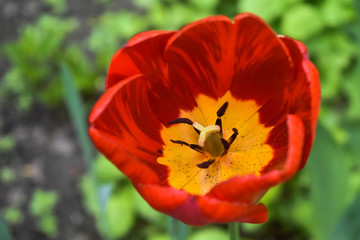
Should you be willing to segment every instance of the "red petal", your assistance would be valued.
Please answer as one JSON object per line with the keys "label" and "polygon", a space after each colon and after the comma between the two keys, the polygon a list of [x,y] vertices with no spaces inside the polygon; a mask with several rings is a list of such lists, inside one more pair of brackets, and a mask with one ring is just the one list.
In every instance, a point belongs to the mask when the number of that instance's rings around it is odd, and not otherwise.
{"label": "red petal", "polygon": [[289,87],[291,90],[288,97],[291,102],[291,112],[299,116],[303,122],[305,127],[306,137],[305,135],[304,153],[301,168],[305,165],[307,159],[314,140],[318,115],[320,106],[320,85],[319,76],[316,68],[309,60],[305,45],[300,42],[287,37],[281,37],[281,39],[287,46],[294,63],[294,80]]}
{"label": "red petal", "polygon": [[301,161],[304,138],[304,126],[300,119],[294,115],[289,115],[287,122],[289,139],[288,140],[288,151],[283,169],[270,171],[265,173],[259,177],[251,175],[236,177],[220,184],[213,188],[208,194],[208,196],[225,201],[236,202],[238,201],[243,202],[254,202],[258,201],[269,188],[287,180],[294,175],[298,168]]}
{"label": "red petal", "polygon": [[125,47],[129,47],[134,46],[141,43],[141,42],[146,41],[151,38],[163,37],[160,35],[167,35],[175,32],[171,31],[157,30],[152,30],[150,31],[142,32],[135,35],[131,38],[125,46]]}
{"label": "red petal", "polygon": [[109,67],[106,85],[106,89],[127,77],[142,73],[148,78],[157,81],[163,79],[162,73],[164,69],[163,55],[163,51],[167,41],[175,32],[170,31],[151,31],[138,34],[133,37],[124,48],[118,51],[113,57]]}
{"label": "red petal", "polygon": [[93,142],[99,151],[103,153],[108,159],[132,181],[137,182],[156,183],[160,183],[159,177],[154,170],[150,163],[147,163],[138,158],[134,155],[129,153],[128,152],[115,136],[91,126],[89,130],[89,133]]}
{"label": "red petal", "polygon": [[211,223],[226,223],[230,221],[257,223],[264,223],[267,219],[267,209],[261,204],[255,205],[251,203],[243,203],[239,202],[235,203],[231,203],[226,201],[222,201],[204,196],[192,196],[182,190],[178,190],[168,186],[162,186],[150,184],[135,184],[134,185],[143,198],[155,209],[178,219],[189,225],[200,226]]}
{"label": "red petal", "polygon": [[[147,165],[152,167],[157,166],[156,170],[160,176],[164,177],[165,167],[161,167],[156,163],[156,159],[159,155],[158,150],[162,150],[162,140],[159,133],[161,126],[154,115],[148,101],[148,95],[151,94],[147,88],[145,80],[140,74],[131,78],[126,79],[120,82],[108,89],[96,104],[89,118],[91,129],[90,134],[96,146],[113,161],[121,162],[127,159],[118,159],[125,154],[121,152],[125,151],[130,155],[134,155],[135,158]],[[108,155],[120,156],[115,160]],[[132,165],[131,161],[128,161],[127,165]],[[139,168],[135,163],[133,168]]]}
{"label": "red petal", "polygon": [[214,198],[207,197],[205,196],[198,199],[200,209],[209,222],[219,223],[236,222],[250,222],[263,223],[267,221],[267,211],[265,207],[261,204],[259,205],[255,205],[251,203],[222,201]]}
{"label": "red petal", "polygon": [[111,87],[120,81],[137,74],[141,74],[141,73],[128,54],[124,53],[123,49],[119,49],[114,55],[110,63],[106,80],[106,84],[105,88],[107,89]]}
{"label": "red petal", "polygon": [[[273,97],[279,94],[282,95],[282,91],[288,86],[292,76],[291,60],[289,58],[286,48],[269,26],[260,18],[247,12],[246,14],[240,14],[235,17],[235,33],[237,37],[234,50],[236,58],[235,72],[233,81],[231,87],[231,91],[237,98],[244,99],[255,99],[259,105],[263,105]],[[273,109],[280,108],[278,101],[276,106],[272,105]]]}
{"label": "red petal", "polygon": [[182,206],[189,198],[189,194],[184,191],[178,190],[168,186],[164,186],[149,184],[142,184],[134,183],[134,185],[137,190],[148,203],[155,209],[162,212],[166,213],[170,213],[174,212]]}
{"label": "red petal", "polygon": [[266,222],[268,218],[268,212],[265,206],[261,203],[257,205],[256,204],[256,208],[247,216],[239,219],[236,221],[242,223],[242,222],[249,223],[257,223],[257,224]]}
{"label": "red petal", "polygon": [[169,79],[177,85],[180,90],[186,87],[190,87],[192,94],[196,95],[200,93],[204,93],[215,98],[223,95],[229,88],[233,73],[233,35],[233,25],[228,17],[220,16],[210,17],[192,23],[186,26],[182,29],[170,39],[166,48],[164,57],[168,63],[169,70]]}

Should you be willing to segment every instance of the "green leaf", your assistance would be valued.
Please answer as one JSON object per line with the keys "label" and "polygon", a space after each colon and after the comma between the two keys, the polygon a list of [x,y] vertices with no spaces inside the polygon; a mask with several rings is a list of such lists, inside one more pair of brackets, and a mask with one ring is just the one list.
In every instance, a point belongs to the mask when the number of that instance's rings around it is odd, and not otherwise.
{"label": "green leaf", "polygon": [[347,1],[341,0],[343,1],[333,0],[328,0],[324,2],[324,3],[321,7],[321,11],[325,24],[332,27],[337,27],[350,21],[356,16],[356,14],[354,10],[353,1]]}
{"label": "green leaf", "polygon": [[57,192],[55,191],[45,191],[41,189],[37,188],[33,193],[32,198],[30,204],[30,211],[34,216],[38,216],[45,215],[49,213],[52,213],[53,209],[58,201],[59,196]]}
{"label": "green leaf", "polygon": [[281,23],[281,27],[282,33],[291,37],[301,40],[305,40],[314,35],[319,33],[323,28],[323,24],[321,16],[317,8],[316,8],[311,5],[305,4],[300,4],[302,5],[297,5],[286,11],[284,15]]}
{"label": "green leaf", "polygon": [[316,239],[322,240],[329,239],[331,232],[335,225],[344,208],[347,191],[349,170],[348,169],[348,162],[341,148],[332,140],[331,136],[320,124],[318,127],[316,139],[308,162],[305,168],[310,178],[310,190],[313,207],[313,219],[316,227],[312,228]]}
{"label": "green leaf", "polygon": [[150,222],[157,224],[165,223],[165,215],[164,215],[150,207],[150,206],[140,195],[134,188],[132,191],[133,199],[137,213],[142,217]]}
{"label": "green leaf", "polygon": [[333,231],[331,231],[330,240],[339,240],[337,239],[346,240],[350,240],[359,239],[360,233],[360,227],[359,229],[360,223],[360,193],[358,193],[358,195],[351,205],[349,207],[345,212],[338,223],[336,225]]}
{"label": "green leaf", "polygon": [[18,98],[18,101],[21,108],[26,109],[30,107],[34,100],[38,100],[45,104],[50,105],[58,104],[61,99],[61,88],[57,87],[60,81],[59,76],[59,72],[57,66],[58,62],[64,57],[63,53],[65,40],[72,31],[77,27],[78,23],[75,19],[67,18],[65,19],[45,14],[40,16],[38,20],[33,24],[29,24],[20,29],[20,36],[16,41],[7,43],[1,47],[2,53],[11,61],[11,67],[5,76],[4,82],[1,84],[8,89],[10,93],[15,93]]}
{"label": "green leaf", "polygon": [[58,233],[58,222],[56,216],[51,214],[47,214],[38,219],[36,223],[36,224],[39,230],[44,233],[48,236],[52,238],[55,237]]}
{"label": "green leaf", "polygon": [[268,22],[270,22],[281,16],[285,10],[289,8],[300,1],[302,0],[239,0],[237,5],[239,13],[240,12],[251,12],[263,18]]}
{"label": "green leaf", "polygon": [[106,157],[101,154],[100,153],[94,162],[94,167],[95,173],[100,183],[115,183],[115,182],[126,178],[124,174],[120,172],[120,170],[115,167]]}
{"label": "green leaf", "polygon": [[14,181],[16,177],[16,175],[14,171],[14,170],[9,167],[4,167],[0,169],[0,178],[2,182],[6,183],[10,183]]}
{"label": "green leaf", "polygon": [[148,240],[171,240],[169,236],[166,234],[154,234],[150,235],[147,239]]}
{"label": "green leaf", "polygon": [[14,225],[18,224],[22,222],[24,218],[22,211],[18,208],[14,207],[9,207],[4,210],[4,218],[6,222],[12,225]]}
{"label": "green leaf", "polygon": [[53,11],[58,14],[64,13],[67,9],[67,7],[66,0],[44,0],[44,2],[48,4],[52,9],[52,11]]}
{"label": "green leaf", "polygon": [[80,188],[83,195],[83,203],[88,212],[92,214],[97,218],[99,217],[100,210],[100,206],[98,197],[97,190],[94,186],[93,178],[89,175],[84,175],[81,180],[80,183]]}
{"label": "green leaf", "polygon": [[[360,106],[360,93],[359,95],[360,89],[360,80],[359,82],[360,74],[360,62],[358,62],[357,66],[355,66],[355,68],[351,74],[347,77],[347,81],[345,83],[344,89],[346,90],[348,98],[349,98],[349,106],[347,110],[347,115],[348,113],[349,118],[355,120],[355,119],[359,120],[360,118],[360,110],[359,112]],[[359,61],[360,61],[360,54],[358,60]]]}
{"label": "green leaf", "polygon": [[191,4],[196,8],[199,10],[204,11],[210,11],[214,9],[218,5],[220,1],[218,0],[189,0],[190,4]]}
{"label": "green leaf", "polygon": [[15,145],[15,140],[13,136],[9,135],[8,135],[6,136],[5,136],[1,138],[0,139],[0,152],[5,152],[11,150]]}
{"label": "green leaf", "polygon": [[106,207],[106,211],[109,225],[110,236],[114,238],[119,238],[125,236],[131,229],[134,225],[135,221],[134,206],[131,190],[132,186],[126,186],[120,191],[116,192],[110,197]]}
{"label": "green leaf", "polygon": [[315,59],[320,72],[322,86],[322,99],[333,99],[339,95],[339,92],[344,84],[347,84],[348,80],[344,78],[344,72],[348,69],[350,64],[351,64],[356,52],[356,46],[344,32],[338,30],[325,33],[311,40],[308,45],[309,51]]}
{"label": "green leaf", "polygon": [[147,9],[152,8],[154,6],[161,4],[160,1],[161,0],[150,0],[152,1],[146,0],[133,0],[134,4],[139,7]]}

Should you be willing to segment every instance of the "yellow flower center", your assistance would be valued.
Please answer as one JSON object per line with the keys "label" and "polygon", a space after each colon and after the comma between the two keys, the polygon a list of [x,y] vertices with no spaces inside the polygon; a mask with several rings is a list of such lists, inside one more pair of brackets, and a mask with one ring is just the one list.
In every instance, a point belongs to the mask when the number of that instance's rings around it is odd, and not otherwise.
{"label": "yellow flower center", "polygon": [[161,135],[164,142],[163,156],[157,159],[158,163],[168,166],[169,170],[168,183],[175,188],[184,190],[192,194],[203,195],[209,192],[212,187],[233,177],[251,174],[259,176],[263,168],[270,162],[273,157],[273,150],[271,146],[266,143],[267,138],[273,127],[266,127],[260,123],[258,111],[262,108],[252,100],[242,101],[235,99],[229,92],[217,100],[200,94],[197,99],[198,106],[191,111],[182,111],[179,118],[170,122],[170,127],[161,129]]}

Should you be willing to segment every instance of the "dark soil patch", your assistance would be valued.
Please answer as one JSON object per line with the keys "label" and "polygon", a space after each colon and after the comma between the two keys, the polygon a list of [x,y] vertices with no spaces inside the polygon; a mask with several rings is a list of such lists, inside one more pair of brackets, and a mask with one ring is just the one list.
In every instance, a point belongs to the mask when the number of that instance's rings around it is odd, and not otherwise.
{"label": "dark soil patch", "polygon": [[[58,218],[59,228],[59,235],[54,239],[66,239],[81,240],[100,239],[96,229],[94,219],[84,210],[82,197],[79,187],[79,182],[86,170],[85,162],[76,138],[75,131],[70,122],[65,107],[61,106],[54,109],[49,109],[43,106],[35,104],[30,110],[25,112],[18,110],[15,101],[9,97],[9,99],[0,99],[0,138],[8,135],[13,137],[15,141],[14,148],[6,152],[0,152],[0,169],[6,166],[14,170],[16,174],[15,182],[7,183],[0,182],[0,210],[13,206],[22,210],[25,219],[19,224],[10,226],[10,230],[16,240],[51,239],[36,229],[36,219],[30,214],[29,205],[34,190],[38,188],[57,191],[59,195],[59,201],[55,209],[55,214]],[[0,47],[6,42],[15,41],[19,33],[19,29],[25,25],[34,22],[41,14],[49,12],[50,8],[41,0],[2,0],[0,4]],[[68,10],[65,15],[77,18],[81,26],[73,37],[77,41],[84,40],[90,32],[89,20],[100,16],[107,8],[116,9],[132,6],[129,0],[122,0],[107,6],[88,0],[78,0],[76,1],[68,1]],[[3,77],[10,65],[7,59],[0,57],[0,79]]]}

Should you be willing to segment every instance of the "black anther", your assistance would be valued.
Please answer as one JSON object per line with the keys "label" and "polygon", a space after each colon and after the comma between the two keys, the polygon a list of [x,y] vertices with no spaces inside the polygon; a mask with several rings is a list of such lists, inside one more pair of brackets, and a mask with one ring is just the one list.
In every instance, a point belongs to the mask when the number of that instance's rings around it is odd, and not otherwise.
{"label": "black anther", "polygon": [[206,169],[210,167],[209,166],[215,162],[215,159],[210,159],[210,160],[202,162],[203,163],[197,164],[198,167],[202,169]]}
{"label": "black anther", "polygon": [[189,119],[187,118],[179,118],[174,120],[173,120],[168,123],[169,125],[174,124],[183,123],[191,125],[194,123]]}
{"label": "black anther", "polygon": [[238,130],[235,128],[232,129],[234,133],[232,134],[228,140],[228,143],[231,145],[234,141],[236,138],[238,134]]}
{"label": "black anther", "polygon": [[189,146],[191,145],[183,141],[179,140],[169,140],[174,143],[184,145]]}
{"label": "black anther", "polygon": [[226,110],[228,106],[228,102],[225,102],[219,109],[217,112],[217,116],[220,117],[222,117],[224,115]]}
{"label": "black anther", "polygon": [[224,135],[223,134],[222,126],[222,122],[221,118],[217,118],[216,123],[215,121],[215,125],[218,125],[220,128],[220,136]]}
{"label": "black anther", "polygon": [[238,135],[238,130],[236,128],[232,128],[233,132]]}
{"label": "black anther", "polygon": [[221,138],[221,142],[222,142],[224,148],[224,152],[226,152],[230,147],[230,145],[228,141],[227,141],[223,138]]}
{"label": "black anther", "polygon": [[190,148],[200,153],[204,154],[205,153],[203,149],[203,148],[198,145],[194,144],[190,144]]}

